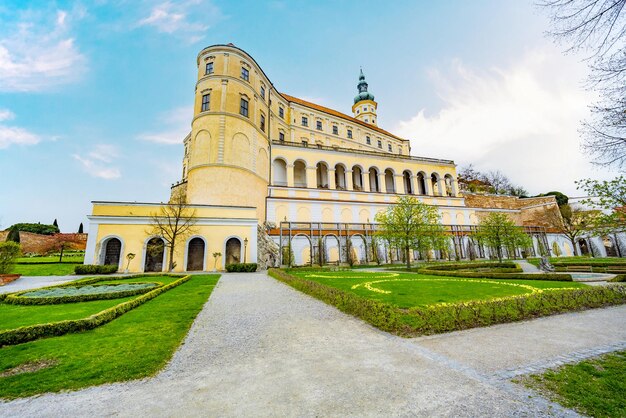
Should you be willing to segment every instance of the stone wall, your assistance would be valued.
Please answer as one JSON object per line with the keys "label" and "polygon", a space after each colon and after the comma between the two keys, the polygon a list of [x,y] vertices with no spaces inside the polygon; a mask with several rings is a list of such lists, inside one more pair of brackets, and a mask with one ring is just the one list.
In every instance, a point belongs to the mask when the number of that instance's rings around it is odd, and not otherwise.
{"label": "stone wall", "polygon": [[[466,206],[481,209],[495,209],[512,210],[516,212],[506,212],[518,225],[531,226],[540,226],[549,228],[553,227],[552,222],[555,217],[559,218],[560,214],[559,209],[554,196],[537,197],[529,198],[521,198],[514,196],[486,195],[466,193],[464,195]],[[476,212],[479,218],[485,216],[488,212]],[[550,215],[545,212],[551,212],[556,215]]]}
{"label": "stone wall", "polygon": [[[59,249],[59,245],[63,242],[68,243],[69,249],[76,250],[86,250],[87,234],[69,233],[60,233],[52,235],[46,235],[36,234],[28,232],[20,231],[20,244],[22,248],[22,253],[31,253],[44,254],[51,251],[55,251]],[[0,231],[0,242],[5,242],[9,231]]]}

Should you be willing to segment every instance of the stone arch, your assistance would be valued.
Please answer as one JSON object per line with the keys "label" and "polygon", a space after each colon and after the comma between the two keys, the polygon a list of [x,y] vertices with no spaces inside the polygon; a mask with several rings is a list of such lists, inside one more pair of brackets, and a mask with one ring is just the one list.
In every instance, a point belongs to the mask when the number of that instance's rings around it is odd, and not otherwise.
{"label": "stone arch", "polygon": [[339,190],[346,190],[347,188],[346,169],[345,165],[339,163],[335,165],[335,188]]}
{"label": "stone arch", "polygon": [[311,213],[309,209],[309,208],[302,206],[297,209],[296,217],[296,221],[299,222],[310,222],[311,220]]}
{"label": "stone arch", "polygon": [[257,174],[264,179],[269,179],[269,159],[267,151],[263,148],[258,149],[256,165],[257,169]]}
{"label": "stone arch", "polygon": [[367,245],[367,241],[364,235],[357,233],[359,234],[354,234],[350,236],[351,245],[352,249],[353,260],[354,260],[360,264],[368,261],[367,256],[367,252],[368,250]]}
{"label": "stone arch", "polygon": [[230,141],[226,141],[224,156],[224,160],[226,164],[230,164],[248,168],[252,167],[251,160],[250,142],[248,138],[245,134],[239,132],[234,135]]}
{"label": "stone arch", "polygon": [[101,247],[100,264],[107,265],[114,265],[118,266],[118,271],[122,265],[122,257],[123,243],[122,239],[118,236],[109,236],[102,239],[100,247]]}
{"label": "stone arch", "polygon": [[275,209],[275,221],[279,226],[280,222],[282,222],[288,219],[288,209],[286,205],[277,205]]}
{"label": "stone arch", "polygon": [[211,149],[211,136],[208,130],[201,130],[194,136],[193,146],[190,157],[191,157],[191,161],[190,165],[193,166],[199,165],[207,162],[211,162],[211,157],[210,153]]}
{"label": "stone arch", "polygon": [[428,190],[427,187],[426,182],[427,174],[422,171],[418,172],[416,177],[417,181],[416,190],[417,194],[422,195],[426,195]]}
{"label": "stone arch", "polygon": [[243,258],[243,248],[241,238],[232,236],[226,239],[224,245],[224,261],[225,265],[239,263],[241,263]]}
{"label": "stone arch", "polygon": [[332,209],[330,208],[323,208],[322,211],[322,222],[327,222],[329,223],[334,222],[334,213]]}
{"label": "stone arch", "polygon": [[330,184],[329,179],[329,165],[325,162],[321,161],[316,164],[316,183],[317,181],[316,187],[319,188],[328,189]]}
{"label": "stone arch", "polygon": [[341,211],[341,222],[348,223],[354,222],[353,221],[353,213],[351,208],[343,208]]}
{"label": "stone arch", "polygon": [[442,211],[442,224],[446,225],[450,225],[451,223],[451,216],[449,212],[444,211],[443,213]]}
{"label": "stone arch", "polygon": [[144,246],[144,272],[157,272],[165,270],[165,259],[166,247],[165,242],[162,237],[153,236],[147,240]]}
{"label": "stone arch", "polygon": [[[302,233],[298,233],[290,238],[289,242],[290,247],[293,251],[294,247],[300,246],[293,242],[298,238],[302,237],[306,238],[308,245],[302,248],[300,252],[300,257],[303,262],[299,264],[307,264],[312,265],[313,263],[312,255],[313,247],[313,243],[311,238],[308,234]],[[294,256],[295,259],[295,253]]]}
{"label": "stone arch", "polygon": [[617,257],[618,254],[617,251],[615,243],[611,238],[607,236],[604,236],[601,238],[605,251],[607,257]]}
{"label": "stone arch", "polygon": [[307,187],[306,164],[303,160],[296,160],[293,167],[294,173],[294,187]]}
{"label": "stone arch", "polygon": [[379,192],[381,191],[379,181],[379,172],[378,168],[374,167],[370,167],[369,171],[368,172],[370,191],[375,192]]}
{"label": "stone arch", "polygon": [[444,177],[445,195],[448,196],[455,196],[457,195],[456,184],[455,180],[451,174],[446,174]]}
{"label": "stone arch", "polygon": [[408,170],[404,170],[403,175],[404,189],[406,194],[415,194],[415,190],[414,192],[413,188],[412,173]]}
{"label": "stone arch", "polygon": [[359,212],[359,222],[363,223],[367,223],[370,222],[371,219],[370,212],[368,209],[361,209]]}
{"label": "stone arch", "polygon": [[589,255],[590,253],[589,246],[586,240],[584,239],[579,239],[578,242],[578,244],[580,248],[581,255]]}
{"label": "stone arch", "polygon": [[437,196],[441,196],[443,195],[443,191],[441,185],[439,173],[433,172],[430,177],[431,185],[431,190],[433,191],[433,195]]}
{"label": "stone arch", "polygon": [[[340,258],[341,248],[341,244],[340,240],[338,236],[334,234],[325,234],[322,239],[324,250],[328,253],[324,255],[324,258],[327,262],[332,263],[337,262],[338,264],[341,262]],[[333,237],[336,241],[337,245],[336,247],[328,247],[328,238]]]}
{"label": "stone arch", "polygon": [[204,238],[199,236],[193,236],[188,239],[186,245],[185,263],[185,267],[186,271],[202,271],[206,270],[205,266],[206,256],[206,243]]}
{"label": "stone arch", "polygon": [[272,184],[279,186],[287,186],[287,165],[285,160],[281,158],[275,158],[272,165],[272,173],[273,179]]}
{"label": "stone arch", "polygon": [[361,191],[364,190],[363,183],[363,170],[361,166],[357,165],[356,165],[352,167],[352,178],[353,190],[357,191]]}
{"label": "stone arch", "polygon": [[385,181],[385,189],[386,193],[394,193],[396,192],[395,181],[395,175],[393,170],[389,168],[387,169],[386,169],[384,173]]}
{"label": "stone arch", "polygon": [[462,213],[457,213],[456,216],[456,224],[459,225],[463,225],[466,223],[464,214]]}

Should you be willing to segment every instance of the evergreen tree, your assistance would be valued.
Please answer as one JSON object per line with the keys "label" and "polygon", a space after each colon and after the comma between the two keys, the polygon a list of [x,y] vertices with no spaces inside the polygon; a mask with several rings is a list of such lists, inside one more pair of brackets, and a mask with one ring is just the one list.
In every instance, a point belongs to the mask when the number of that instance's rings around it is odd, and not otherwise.
{"label": "evergreen tree", "polygon": [[20,238],[19,229],[15,227],[12,227],[9,232],[7,236],[6,241],[11,241],[16,243],[20,243]]}
{"label": "evergreen tree", "polygon": [[81,222],[79,226],[78,233],[81,234],[83,233],[83,223]]}

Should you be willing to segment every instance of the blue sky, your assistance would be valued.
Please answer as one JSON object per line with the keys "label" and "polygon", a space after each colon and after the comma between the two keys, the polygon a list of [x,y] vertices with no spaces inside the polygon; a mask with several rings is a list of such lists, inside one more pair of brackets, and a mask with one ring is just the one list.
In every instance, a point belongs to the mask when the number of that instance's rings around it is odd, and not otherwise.
{"label": "blue sky", "polygon": [[63,231],[73,232],[91,211],[91,200],[166,201],[169,188],[181,175],[182,140],[190,125],[196,71],[195,58],[200,49],[211,44],[232,42],[254,56],[279,90],[349,113],[360,65],[379,104],[379,126],[411,139],[414,154],[453,159],[460,165],[471,163],[484,170],[500,169],[533,194],[557,189],[576,196],[574,180],[584,177],[608,178],[612,173],[592,167],[579,150],[578,125],[594,95],[582,89],[587,70],[580,56],[565,56],[543,33],[550,28],[547,17],[530,1],[306,1],[154,1],[32,2],[8,0],[0,4],[0,228],[18,222],[52,222],[56,217]]}

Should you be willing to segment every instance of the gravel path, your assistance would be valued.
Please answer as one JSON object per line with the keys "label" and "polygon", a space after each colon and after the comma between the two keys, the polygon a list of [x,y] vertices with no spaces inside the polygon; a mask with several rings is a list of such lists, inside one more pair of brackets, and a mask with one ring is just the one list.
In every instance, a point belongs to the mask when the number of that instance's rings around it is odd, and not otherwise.
{"label": "gravel path", "polygon": [[[556,354],[597,353],[597,347],[613,347],[626,341],[626,307],[611,308],[431,337],[404,339],[381,332],[365,324],[260,273],[223,275],[207,304],[196,320],[184,344],[164,371],[153,379],[94,387],[71,393],[51,394],[0,404],[0,416],[371,416],[575,416],[509,382],[503,373],[531,366],[538,368],[538,360],[547,361]],[[525,344],[533,344],[531,352],[525,353]]]}
{"label": "gravel path", "polygon": [[56,285],[83,278],[84,276],[69,275],[67,276],[23,276],[18,279],[3,286],[0,286],[0,293],[8,293],[48,286]]}

